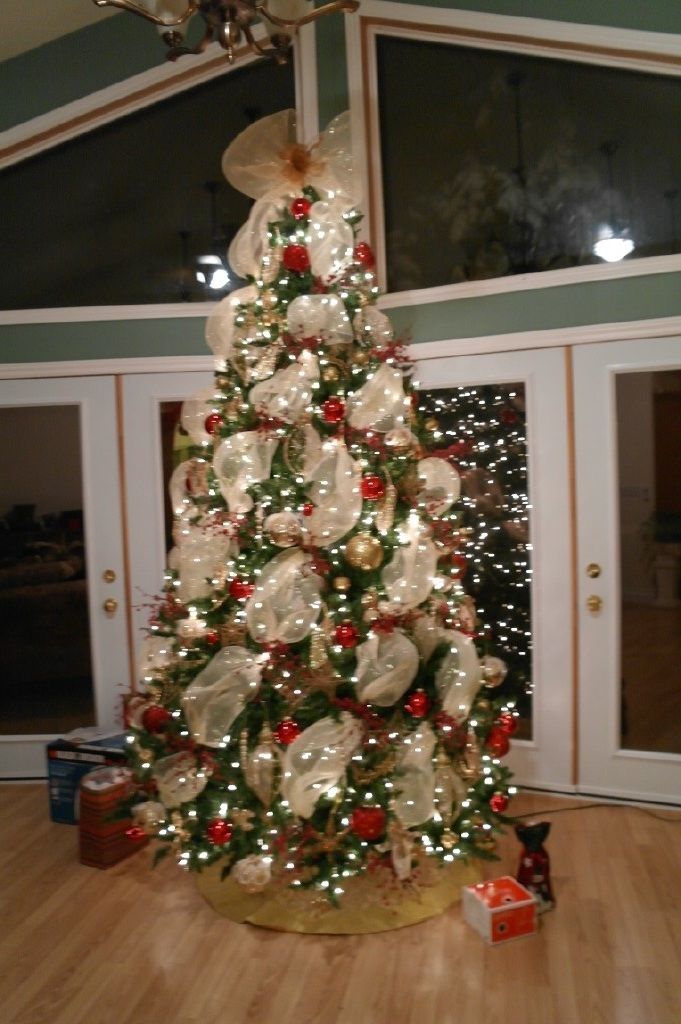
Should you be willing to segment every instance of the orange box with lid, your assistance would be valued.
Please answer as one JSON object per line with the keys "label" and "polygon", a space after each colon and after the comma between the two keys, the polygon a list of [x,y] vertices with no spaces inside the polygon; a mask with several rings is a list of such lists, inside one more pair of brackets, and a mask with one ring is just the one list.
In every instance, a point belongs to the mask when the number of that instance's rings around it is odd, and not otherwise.
{"label": "orange box with lid", "polygon": [[510,876],[503,876],[498,878],[463,887],[462,893],[463,918],[490,944],[494,945],[537,932],[537,905],[532,893]]}

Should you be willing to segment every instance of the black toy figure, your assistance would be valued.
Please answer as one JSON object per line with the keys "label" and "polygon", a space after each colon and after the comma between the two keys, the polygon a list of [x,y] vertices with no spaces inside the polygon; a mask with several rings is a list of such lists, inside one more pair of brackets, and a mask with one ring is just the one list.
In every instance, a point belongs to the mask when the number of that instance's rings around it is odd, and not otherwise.
{"label": "black toy figure", "polygon": [[540,913],[555,906],[550,877],[550,858],[543,845],[550,831],[550,822],[530,822],[524,825],[516,825],[515,830],[517,837],[523,846],[518,867],[517,880],[534,894]]}

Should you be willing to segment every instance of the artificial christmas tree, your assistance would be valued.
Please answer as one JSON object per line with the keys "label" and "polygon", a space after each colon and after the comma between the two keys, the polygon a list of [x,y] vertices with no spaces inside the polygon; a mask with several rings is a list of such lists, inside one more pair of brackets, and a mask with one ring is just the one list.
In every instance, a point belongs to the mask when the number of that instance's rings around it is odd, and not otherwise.
{"label": "artificial christmas tree", "polygon": [[216,357],[215,385],[184,403],[182,422],[194,445],[171,479],[176,545],[170,556],[164,596],[150,624],[142,671],[147,692],[130,704],[131,750],[143,799],[136,808],[136,821],[186,868],[216,870],[250,897],[272,890],[310,889],[341,905],[352,876],[367,876],[400,898],[415,883],[433,885],[431,865],[488,856],[508,801],[509,771],[501,764],[515,720],[493,688],[501,668],[494,660],[488,672],[476,649],[476,612],[463,587],[460,552],[467,536],[458,506],[460,475],[448,454],[428,455],[433,428],[421,422],[409,362],[378,308],[371,247],[359,240],[347,115],[337,119],[311,149],[295,143],[292,111],[253,124],[231,144],[222,163],[228,180],[255,200],[250,216],[230,247],[230,265],[249,284],[221,301],[207,323],[207,340]]}

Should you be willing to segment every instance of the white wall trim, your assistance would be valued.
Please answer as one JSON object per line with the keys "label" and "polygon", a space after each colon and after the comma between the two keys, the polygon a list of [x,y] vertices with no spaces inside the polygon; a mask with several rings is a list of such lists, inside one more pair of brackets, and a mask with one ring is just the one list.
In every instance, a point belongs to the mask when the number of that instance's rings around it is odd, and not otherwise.
{"label": "white wall trim", "polygon": [[[363,0],[359,14],[346,19],[348,78],[353,127],[353,150],[362,175],[363,194],[371,199],[365,212],[364,233],[372,240],[377,261],[378,281],[385,287],[387,276],[383,214],[383,200],[376,50],[375,42],[377,35],[391,35],[410,39],[513,52],[677,76],[681,74],[681,35],[641,31],[530,18],[492,15],[451,9],[432,8],[379,0]],[[681,269],[681,255],[635,259],[624,263],[578,267],[392,294],[390,305],[412,305],[455,298],[474,297],[585,282],[676,271]]]}
{"label": "white wall trim", "polygon": [[320,129],[319,120],[316,32],[315,23],[311,23],[301,27],[294,40],[295,59],[294,64],[298,139],[304,143],[309,143],[317,138]]}
{"label": "white wall trim", "polygon": [[139,321],[161,319],[206,319],[215,308],[216,302],[195,302],[193,303],[177,303],[134,305],[90,306],[15,310],[0,311],[0,326],[63,323],[115,322],[133,320]]}
{"label": "white wall trim", "polygon": [[[637,340],[681,336],[681,316],[545,330],[432,341],[409,346],[409,355],[417,363],[454,355],[468,355],[573,346],[611,341]],[[0,379],[16,379],[50,377],[65,377],[203,371],[214,369],[214,360],[211,354],[199,355],[127,357],[123,358],[72,360],[0,364]]]}

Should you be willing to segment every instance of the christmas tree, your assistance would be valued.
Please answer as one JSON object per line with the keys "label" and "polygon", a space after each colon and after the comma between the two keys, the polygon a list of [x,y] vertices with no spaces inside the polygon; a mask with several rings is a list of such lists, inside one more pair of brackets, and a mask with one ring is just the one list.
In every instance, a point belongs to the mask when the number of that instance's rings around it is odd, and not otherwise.
{"label": "christmas tree", "polygon": [[163,597],[151,620],[143,658],[144,693],[129,701],[130,750],[142,799],[134,807],[137,834],[158,838],[157,857],[172,851],[182,866],[195,871],[214,864],[250,893],[278,885],[323,890],[331,901],[342,901],[345,879],[381,868],[406,885],[423,857],[448,863],[490,855],[509,800],[509,773],[502,763],[516,719],[496,689],[505,677],[503,662],[478,652],[477,612],[462,583],[469,532],[460,501],[461,480],[452,452],[427,453],[434,434],[419,412],[411,367],[385,316],[378,309],[373,254],[359,239],[347,115],[337,118],[312,148],[295,143],[292,111],[250,125],[227,149],[222,166],[229,181],[255,200],[249,219],[230,245],[230,266],[249,283],[220,302],[207,323],[207,340],[216,357],[215,385],[184,403],[182,421],[193,445],[170,481],[176,545],[171,553]]}

